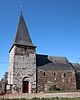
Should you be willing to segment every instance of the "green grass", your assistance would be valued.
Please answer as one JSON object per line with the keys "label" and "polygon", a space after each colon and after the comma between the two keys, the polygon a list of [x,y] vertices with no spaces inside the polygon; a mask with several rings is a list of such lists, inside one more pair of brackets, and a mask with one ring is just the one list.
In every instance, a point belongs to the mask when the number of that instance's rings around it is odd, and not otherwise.
{"label": "green grass", "polygon": [[51,90],[46,92],[47,93],[57,93],[68,92],[80,92],[80,90]]}
{"label": "green grass", "polygon": [[1,100],[80,100],[80,98],[61,98],[55,97],[57,98],[40,98],[42,99],[38,98],[34,97],[36,98],[31,99],[27,99],[23,98],[19,99],[0,99]]}

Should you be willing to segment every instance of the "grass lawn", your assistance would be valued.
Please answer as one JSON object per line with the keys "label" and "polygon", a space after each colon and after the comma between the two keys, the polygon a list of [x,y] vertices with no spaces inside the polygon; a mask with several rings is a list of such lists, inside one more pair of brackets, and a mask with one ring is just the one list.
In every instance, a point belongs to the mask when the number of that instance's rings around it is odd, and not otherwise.
{"label": "grass lawn", "polygon": [[80,90],[71,90],[73,91],[69,90],[59,90],[61,91],[55,90],[51,90],[53,91],[49,91],[45,93],[58,93],[69,92],[80,92]]}
{"label": "grass lawn", "polygon": [[28,99],[23,98],[19,99],[0,99],[1,100],[80,100],[80,98],[59,98],[55,97],[57,98],[41,98],[43,99],[38,98]]}

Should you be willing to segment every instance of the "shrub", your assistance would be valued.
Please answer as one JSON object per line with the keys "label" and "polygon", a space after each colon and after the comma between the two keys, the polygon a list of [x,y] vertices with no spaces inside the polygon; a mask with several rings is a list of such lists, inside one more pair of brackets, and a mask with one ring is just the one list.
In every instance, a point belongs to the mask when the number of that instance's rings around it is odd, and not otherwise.
{"label": "shrub", "polygon": [[1,99],[4,100],[28,100],[24,98],[18,99],[20,98],[15,98],[11,99]]}
{"label": "shrub", "polygon": [[33,98],[31,99],[33,100],[40,100],[40,98],[35,98],[37,97]]}
{"label": "shrub", "polygon": [[43,98],[40,100],[47,100],[47,98]]}
{"label": "shrub", "polygon": [[51,91],[55,90],[60,91],[60,88],[57,88],[56,85],[52,85],[54,86],[50,86],[52,87],[48,90]]}
{"label": "shrub", "polygon": [[22,98],[19,100],[26,100],[28,99]]}

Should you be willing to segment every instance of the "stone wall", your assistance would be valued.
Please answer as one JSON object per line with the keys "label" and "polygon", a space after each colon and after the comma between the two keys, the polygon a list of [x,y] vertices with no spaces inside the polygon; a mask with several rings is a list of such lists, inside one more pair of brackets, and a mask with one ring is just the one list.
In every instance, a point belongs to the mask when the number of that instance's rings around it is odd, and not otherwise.
{"label": "stone wall", "polygon": [[23,91],[23,81],[29,81],[29,93],[37,91],[36,90],[36,63],[35,59],[36,59],[35,53],[35,49],[32,47],[17,46],[16,46],[14,51],[15,53],[15,54],[11,56],[14,56],[14,59],[11,59],[12,58],[10,55],[10,58],[11,62],[13,62],[13,65],[8,67],[11,67],[9,69],[13,68],[13,74],[12,72],[13,77],[12,78],[13,80],[12,93],[16,93],[17,92],[22,93]]}
{"label": "stone wall", "polygon": [[0,93],[1,95],[3,91],[2,90],[2,82],[0,80]]}
{"label": "stone wall", "polygon": [[80,72],[76,72],[76,79],[77,89],[80,90]]}
{"label": "stone wall", "polygon": [[37,92],[42,92],[40,91],[44,92],[48,91],[52,86],[57,86],[55,87],[61,90],[72,90],[76,89],[76,85],[75,72],[74,70],[65,70],[57,71],[51,70],[37,69]]}
{"label": "stone wall", "polygon": [[15,49],[15,45],[10,52],[9,64],[8,73],[8,84],[13,84],[13,72],[14,60]]}

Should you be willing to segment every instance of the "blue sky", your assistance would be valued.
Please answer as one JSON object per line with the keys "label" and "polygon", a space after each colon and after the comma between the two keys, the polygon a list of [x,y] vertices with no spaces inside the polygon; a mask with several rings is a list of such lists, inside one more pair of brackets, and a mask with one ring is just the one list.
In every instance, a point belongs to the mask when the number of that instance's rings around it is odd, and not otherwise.
{"label": "blue sky", "polygon": [[0,0],[0,50],[0,79],[4,73],[4,72],[8,71],[9,59],[9,50],[11,47],[14,40],[19,19],[20,15],[20,5],[24,6],[23,7],[22,10],[24,18],[26,22],[30,35],[33,42],[37,47],[36,52],[42,54],[46,54],[56,56],[63,56],[67,57],[70,62],[80,62],[79,57],[80,59],[80,0]]}

